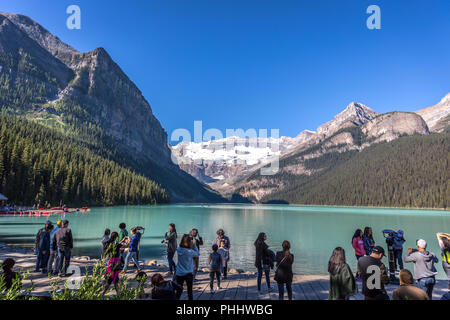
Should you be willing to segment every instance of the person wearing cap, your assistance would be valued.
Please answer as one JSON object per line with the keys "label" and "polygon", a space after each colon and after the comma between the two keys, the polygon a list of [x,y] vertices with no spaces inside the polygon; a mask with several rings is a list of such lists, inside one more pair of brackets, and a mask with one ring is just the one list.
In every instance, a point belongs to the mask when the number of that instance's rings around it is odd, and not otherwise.
{"label": "person wearing cap", "polygon": [[392,298],[394,300],[429,300],[429,298],[425,291],[419,288],[414,286],[414,282],[413,277],[410,271],[406,269],[402,269],[399,274],[400,283],[400,287],[394,290]]}
{"label": "person wearing cap", "polygon": [[41,268],[43,273],[47,273],[47,265],[49,257],[50,245],[50,233],[53,228],[53,225],[51,221],[46,221],[44,228],[39,230],[36,236],[35,244],[36,256],[36,261],[35,272],[39,272]]}
{"label": "person wearing cap", "polygon": [[70,264],[71,252],[73,248],[73,240],[72,233],[70,228],[68,228],[69,222],[68,220],[62,220],[62,226],[54,235],[53,242],[53,246],[57,247],[58,257],[58,268],[57,270],[63,278],[66,275],[67,270]]}
{"label": "person wearing cap", "polygon": [[62,225],[62,221],[58,220],[55,227],[51,230],[50,235],[50,252],[47,267],[48,272],[54,275],[57,273],[57,256],[58,258],[57,248],[53,243],[54,233],[60,229]]}
{"label": "person wearing cap", "polygon": [[425,240],[419,239],[417,242],[417,250],[413,250],[412,248],[408,248],[408,252],[404,259],[406,263],[413,262],[414,264],[414,274],[418,284],[419,288],[423,289],[427,294],[430,300],[432,299],[432,294],[435,283],[436,283],[435,278],[437,271],[434,264],[438,262],[438,259],[435,254],[426,250],[427,244]]}
{"label": "person wearing cap", "polygon": [[388,300],[389,298],[383,286],[389,283],[389,278],[385,266],[381,260],[385,253],[384,249],[380,246],[374,246],[371,251],[371,255],[362,257],[358,261],[358,266],[360,270],[362,279],[362,292],[365,296],[365,300]]}
{"label": "person wearing cap", "polygon": [[404,237],[404,233],[402,230],[398,230],[394,235],[394,241],[393,245],[394,259],[395,263],[399,265],[399,270],[403,270],[403,263],[402,259],[403,245],[405,241]]}

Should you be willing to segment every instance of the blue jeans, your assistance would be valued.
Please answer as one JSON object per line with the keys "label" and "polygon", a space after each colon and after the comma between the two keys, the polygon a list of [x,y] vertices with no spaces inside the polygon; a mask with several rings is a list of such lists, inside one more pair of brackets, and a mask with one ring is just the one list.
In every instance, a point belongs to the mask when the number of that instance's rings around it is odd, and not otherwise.
{"label": "blue jeans", "polygon": [[170,272],[176,272],[176,265],[173,258],[174,258],[175,252],[167,252],[167,257],[169,265],[169,268]]}
{"label": "blue jeans", "polygon": [[133,261],[139,271],[141,269],[139,263],[137,259],[137,252],[132,252],[130,250],[126,256],[124,265],[123,272],[126,272],[128,267],[129,260],[131,259]]}
{"label": "blue jeans", "polygon": [[257,279],[257,285],[258,291],[261,291],[261,284],[263,272],[265,273],[266,281],[269,290],[270,286],[270,266],[268,265],[264,265],[260,268],[258,268]]}
{"label": "blue jeans", "polygon": [[45,253],[46,254],[42,253],[42,251],[38,249],[36,252],[37,257],[36,260],[36,266],[35,270],[38,271],[42,268],[42,270],[44,273],[47,269],[47,264],[49,256],[49,250],[46,250]]}
{"label": "blue jeans", "polygon": [[57,272],[58,264],[58,255],[57,250],[50,249],[50,253],[47,266],[47,270],[52,273],[52,274]]}
{"label": "blue jeans", "polygon": [[70,264],[71,252],[70,248],[66,247],[62,248],[59,248],[57,249],[58,253],[58,264],[57,262],[58,268],[58,273],[59,271],[62,275],[66,275],[67,270]]}
{"label": "blue jeans", "polygon": [[418,280],[418,287],[426,292],[431,301],[432,297],[432,294],[435,283],[435,278],[434,276],[432,277],[428,277],[422,278]]}
{"label": "blue jeans", "polygon": [[403,249],[394,249],[394,260],[396,264],[396,267],[398,263],[399,269],[400,270],[404,269],[403,268],[403,266],[402,253]]}

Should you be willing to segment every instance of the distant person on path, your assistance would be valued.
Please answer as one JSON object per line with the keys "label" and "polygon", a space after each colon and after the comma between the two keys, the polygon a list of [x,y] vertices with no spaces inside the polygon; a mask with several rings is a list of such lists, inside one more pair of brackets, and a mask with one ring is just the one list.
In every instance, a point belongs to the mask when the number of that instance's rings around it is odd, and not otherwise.
{"label": "distant person on path", "polygon": [[58,220],[55,227],[51,230],[50,237],[50,252],[47,267],[48,272],[53,275],[56,275],[58,271],[57,272],[58,264],[58,255],[57,246],[54,246],[53,240],[55,233],[59,230],[62,225],[62,221]]}
{"label": "distant person on path", "polygon": [[[389,283],[389,278],[385,266],[381,260],[385,254],[384,249],[380,246],[376,246],[372,248],[372,252],[370,256],[364,256],[358,260],[358,265],[361,273],[362,279],[362,292],[365,296],[365,300],[390,300],[383,286]],[[370,280],[371,288],[368,287],[368,283]]]}
{"label": "distant person on path", "polygon": [[328,267],[328,271],[330,275],[329,292],[329,300],[349,300],[349,297],[355,295],[357,291],[357,287],[356,282],[350,267],[346,262],[345,251],[342,247],[338,247],[334,249],[334,250],[329,260]]}
{"label": "distant person on path", "polygon": [[70,264],[71,254],[73,247],[73,240],[72,233],[70,228],[68,228],[69,222],[67,219],[62,222],[62,227],[54,234],[53,241],[53,246],[57,247],[58,253],[58,269],[57,269],[61,276],[66,276],[67,270]]}
{"label": "distant person on path", "polygon": [[117,232],[112,232],[111,236],[107,243],[106,242],[104,253],[103,252],[104,257],[108,259],[108,263],[105,275],[106,281],[105,287],[103,293],[104,296],[112,283],[113,284],[117,295],[119,288],[118,290],[119,275],[121,270],[120,259],[120,245],[118,242],[118,238],[119,236]]}
{"label": "distant person on path", "polygon": [[208,261],[210,265],[209,269],[210,275],[209,273],[210,279],[210,293],[214,293],[215,292],[213,287],[214,283],[214,277],[216,277],[217,281],[217,290],[221,290],[220,283],[221,271],[223,267],[222,257],[218,252],[218,248],[217,244],[213,244],[212,247],[213,252],[209,255]]}
{"label": "distant person on path", "polygon": [[151,281],[153,287],[151,293],[151,298],[154,300],[176,300],[177,296],[181,296],[183,288],[179,284],[174,281],[170,281],[164,280],[163,276],[159,273],[157,273],[152,276]]}
{"label": "distant person on path", "polygon": [[400,287],[394,290],[392,298],[394,300],[429,300],[429,298],[425,291],[421,289],[414,286],[414,282],[413,277],[410,271],[406,269],[401,269],[399,275],[400,283]]}
{"label": "distant person on path", "polygon": [[277,267],[276,267],[274,280],[277,282],[279,294],[279,300],[284,300],[284,286],[286,286],[286,290],[288,295],[288,299],[292,301],[292,286],[293,274],[292,267],[294,260],[294,255],[290,253],[290,245],[289,241],[285,240],[282,244],[282,251],[278,251],[275,258]]}
{"label": "distant person on path", "polygon": [[176,228],[174,223],[170,223],[169,225],[169,229],[165,234],[165,239],[161,242],[167,244],[167,256],[169,267],[169,271],[171,275],[176,271],[176,266],[173,258],[177,250],[177,235]]}
{"label": "distant person on path", "polygon": [[[221,247],[221,242],[224,241],[224,247],[229,253],[230,247],[230,241],[229,237],[225,235],[225,233],[223,229],[218,229],[216,233],[217,234],[217,238],[216,238],[214,243],[218,245],[218,247]],[[228,268],[228,264],[229,258],[225,263],[223,270],[223,278],[226,279],[227,277]]]}
{"label": "distant person on path", "polygon": [[102,248],[101,255],[103,258],[105,250],[110,239],[110,234],[111,232],[109,228],[105,229],[104,234],[101,240],[101,246]]}
{"label": "distant person on path", "polygon": [[442,262],[442,266],[447,276],[449,281],[448,285],[449,293],[450,291],[450,234],[442,233],[436,233],[439,245],[441,249]]}
{"label": "distant person on path", "polygon": [[396,265],[398,264],[399,270],[403,270],[403,262],[402,258],[403,254],[403,245],[405,242],[404,233],[402,230],[398,230],[396,234],[394,234],[394,242],[393,246],[394,252],[394,257]]}
{"label": "distant person on path", "polygon": [[[184,234],[177,249],[178,261],[176,268],[175,276],[175,280],[181,287],[186,282],[188,294],[188,299],[193,301],[193,294],[192,290],[193,286],[193,281],[194,263],[193,258],[198,256],[199,254],[197,246],[193,242],[191,236],[188,234]],[[177,299],[179,299],[181,295],[180,291],[177,295]]]}
{"label": "distant person on path", "polygon": [[[199,230],[195,228],[191,230],[190,234],[192,238],[194,243],[197,247],[199,251],[199,256],[200,254],[200,246],[203,245],[203,240],[201,236],[199,235],[198,231]],[[194,259],[194,281],[197,274],[199,265],[199,257],[200,256],[192,258]]]}
{"label": "distant person on path", "polygon": [[124,266],[122,272],[123,273],[127,272],[128,264],[130,259],[133,261],[137,268],[137,272],[141,272],[141,268],[137,259],[137,252],[140,240],[140,235],[137,231],[136,228],[132,228],[131,231],[131,237],[130,241],[128,245],[128,252],[125,258]]}
{"label": "distant person on path", "polygon": [[50,234],[53,228],[53,224],[49,221],[47,221],[44,228],[39,231],[36,237],[37,244],[36,245],[36,253],[37,257],[36,261],[35,272],[39,272],[42,267],[42,274],[47,273],[47,266],[49,258],[50,252]]}
{"label": "distant person on path", "polygon": [[405,262],[414,262],[414,274],[418,284],[419,288],[423,289],[427,294],[431,301],[432,299],[432,294],[435,283],[436,283],[435,278],[437,271],[434,264],[438,262],[438,259],[435,254],[426,250],[427,244],[425,240],[419,239],[417,242],[417,250],[413,250],[412,248],[408,248],[408,252],[404,259]]}
{"label": "distant person on path", "polygon": [[222,259],[222,265],[221,272],[223,275],[227,267],[227,265],[229,258],[229,250],[225,248],[225,241],[221,241],[220,243],[220,247],[218,249],[218,253],[221,255]]}
{"label": "distant person on path", "polygon": [[3,278],[4,276],[5,285],[5,289],[8,290],[11,288],[13,283],[17,276],[17,273],[12,270],[14,265],[15,265],[15,261],[11,258],[8,258],[3,261],[2,266],[3,271],[2,274]]}
{"label": "distant person on path", "polygon": [[[366,252],[364,247],[363,234],[362,230],[361,229],[357,229],[354,234],[352,240],[352,247],[354,248],[355,256],[357,260],[358,261],[361,257],[365,256]],[[357,266],[356,279],[357,281],[361,281],[360,271],[358,267]]]}
{"label": "distant person on path", "polygon": [[375,243],[373,237],[372,228],[370,227],[365,227],[363,236],[363,240],[365,252],[366,256],[370,256],[375,245]]}
{"label": "distant person on path", "polygon": [[257,277],[257,283],[258,295],[261,291],[261,284],[263,272],[265,273],[266,281],[269,293],[272,289],[270,282],[270,264],[268,248],[269,248],[265,241],[267,240],[266,233],[260,232],[254,244],[256,251],[255,262],[255,266],[258,270]]}

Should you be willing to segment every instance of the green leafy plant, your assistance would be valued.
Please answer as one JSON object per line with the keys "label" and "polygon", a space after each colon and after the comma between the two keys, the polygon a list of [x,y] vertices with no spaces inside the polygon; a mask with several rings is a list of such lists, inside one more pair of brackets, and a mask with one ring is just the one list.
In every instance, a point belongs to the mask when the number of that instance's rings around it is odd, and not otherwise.
{"label": "green leafy plant", "polygon": [[[16,273],[16,277],[12,281],[12,285],[8,290],[6,287],[6,283],[5,276],[2,274],[0,277],[0,300],[16,300],[21,299],[28,300],[35,299],[31,295],[32,290],[34,290],[34,286],[28,270],[25,274],[21,269]],[[23,281],[29,279],[30,279],[32,285],[23,290]]]}
{"label": "green leafy plant", "polygon": [[53,300],[130,300],[134,300],[142,296],[145,286],[146,277],[135,280],[139,282],[135,288],[130,285],[130,280],[126,277],[121,278],[118,285],[119,291],[115,296],[104,296],[103,293],[105,283],[106,263],[106,259],[99,259],[95,263],[90,272],[86,271],[86,275],[80,280],[78,288],[72,289],[67,279],[62,290],[60,280],[50,278],[52,289],[50,293]]}

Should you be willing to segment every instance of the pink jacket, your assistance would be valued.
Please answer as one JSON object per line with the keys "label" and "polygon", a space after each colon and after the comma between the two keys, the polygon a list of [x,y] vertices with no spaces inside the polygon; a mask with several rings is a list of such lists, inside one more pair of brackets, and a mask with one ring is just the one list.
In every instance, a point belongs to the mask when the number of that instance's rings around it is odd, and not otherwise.
{"label": "pink jacket", "polygon": [[362,239],[358,237],[357,237],[353,239],[352,244],[353,247],[355,251],[355,255],[362,256],[364,256],[366,253],[364,248],[364,244]]}

